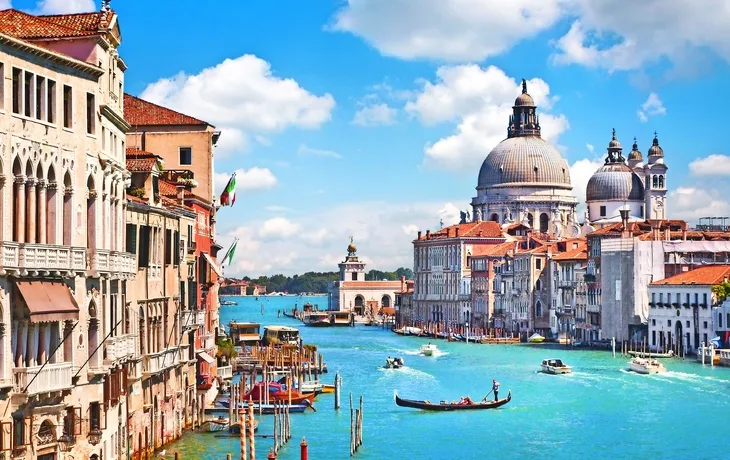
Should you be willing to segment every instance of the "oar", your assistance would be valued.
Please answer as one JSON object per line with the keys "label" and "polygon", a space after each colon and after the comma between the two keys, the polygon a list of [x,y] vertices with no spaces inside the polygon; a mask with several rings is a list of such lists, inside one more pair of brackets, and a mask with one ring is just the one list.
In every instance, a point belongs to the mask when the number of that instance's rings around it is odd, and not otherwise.
{"label": "oar", "polygon": [[482,401],[486,401],[486,400],[492,392],[494,390],[490,390],[490,391],[482,400]]}
{"label": "oar", "polygon": [[308,408],[312,410],[313,412],[317,412],[316,408],[312,405],[312,403],[305,399],[304,401]]}

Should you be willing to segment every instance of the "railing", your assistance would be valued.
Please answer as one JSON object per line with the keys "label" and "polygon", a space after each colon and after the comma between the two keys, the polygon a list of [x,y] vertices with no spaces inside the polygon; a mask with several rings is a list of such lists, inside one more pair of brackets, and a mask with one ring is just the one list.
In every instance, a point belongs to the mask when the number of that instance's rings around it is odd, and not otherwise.
{"label": "railing", "polygon": [[218,367],[218,376],[222,378],[223,379],[232,379],[233,375],[232,365],[228,365],[226,366]]}
{"label": "railing", "polygon": [[136,352],[136,336],[129,334],[120,336],[108,338],[105,343],[105,351],[106,355],[104,360],[105,364],[110,365],[117,363],[122,360],[132,357]]}
{"label": "railing", "polygon": [[128,377],[131,379],[136,380],[141,379],[143,375],[143,370],[142,361],[140,360],[132,363],[131,364],[129,368],[129,373]]}
{"label": "railing", "polygon": [[88,256],[90,269],[95,271],[104,272],[132,274],[136,274],[136,257],[132,254],[121,252],[96,249],[98,250],[90,250]]}
{"label": "railing", "polygon": [[561,315],[569,316],[574,314],[574,311],[572,307],[569,307],[565,306],[567,307],[557,307],[556,310],[556,314]]}
{"label": "railing", "polygon": [[188,245],[187,250],[188,254],[193,254],[196,252],[197,246],[196,242],[194,241],[188,241]]}
{"label": "railing", "polygon": [[19,247],[18,243],[4,242],[0,242],[2,246],[2,251],[0,255],[2,257],[1,261],[4,268],[17,268],[19,265]]}
{"label": "railing", "polygon": [[[18,244],[17,267],[32,270],[50,270],[83,271],[86,269],[86,249],[75,247],[39,244]],[[4,246],[3,255],[4,262],[6,258],[6,249],[8,249],[7,258],[14,262],[12,252],[8,243],[3,243]]]}
{"label": "railing", "polygon": [[169,348],[160,352],[144,355],[142,362],[143,372],[144,375],[149,375],[158,373],[170,368],[178,365],[180,355],[179,350],[176,346],[175,348]]}
{"label": "railing", "polygon": [[72,388],[72,362],[64,362],[55,364],[48,364],[44,366],[38,366],[22,368],[14,368],[13,371],[15,382],[15,391],[20,393],[24,392],[29,395],[59,391]]}
{"label": "railing", "polygon": [[559,288],[574,289],[576,288],[577,282],[573,280],[560,280],[558,284]]}
{"label": "railing", "polygon": [[586,311],[592,313],[600,313],[600,305],[595,304],[588,304],[586,307]]}
{"label": "railing", "polygon": [[180,312],[180,323],[182,327],[189,328],[194,328],[203,325],[205,322],[205,310],[184,310]]}

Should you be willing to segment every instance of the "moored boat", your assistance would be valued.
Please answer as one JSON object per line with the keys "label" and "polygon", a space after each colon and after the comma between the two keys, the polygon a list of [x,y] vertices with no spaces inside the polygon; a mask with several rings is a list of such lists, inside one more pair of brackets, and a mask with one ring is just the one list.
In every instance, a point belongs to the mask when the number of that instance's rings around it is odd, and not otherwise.
{"label": "moored boat", "polygon": [[419,352],[425,356],[433,356],[434,352],[438,351],[436,345],[429,343],[427,344],[422,346]]}
{"label": "moored boat", "polygon": [[325,312],[312,312],[307,315],[304,319],[304,324],[311,327],[330,327],[331,323],[329,317],[329,315]]}
{"label": "moored boat", "polygon": [[[240,422],[236,422],[230,426],[229,431],[230,434],[240,434],[241,429],[241,425]],[[257,432],[258,430],[259,423],[259,419],[254,419],[254,432]],[[248,430],[248,426],[246,426],[245,430]]]}
{"label": "moored boat", "polygon": [[572,373],[572,367],[565,364],[559,359],[546,359],[542,361],[541,366],[542,371],[546,373],[555,375]]}
{"label": "moored boat", "polygon": [[659,361],[655,359],[644,358],[640,357],[635,357],[630,361],[628,362],[629,368],[631,371],[642,374],[654,374],[666,372],[666,369],[663,364]]}
{"label": "moored boat", "polygon": [[229,419],[223,416],[220,416],[216,419],[209,419],[203,422],[201,426],[201,430],[205,432],[217,432],[224,431],[227,427],[229,423]]}
{"label": "moored boat", "polygon": [[[275,407],[281,407],[273,404],[253,403],[254,410],[257,414],[260,413],[266,415],[275,414]],[[285,405],[289,413],[303,413],[308,407],[312,407],[308,401],[306,401],[302,404]],[[223,408],[227,409],[230,405],[230,400],[222,400],[218,402]],[[248,408],[248,402],[239,402],[238,407],[242,409]]]}
{"label": "moored boat", "polygon": [[454,402],[442,401],[438,403],[432,403],[427,400],[412,400],[401,398],[395,392],[395,401],[397,406],[433,411],[446,411],[469,410],[494,409],[503,406],[511,401],[511,390],[505,398],[495,401],[489,401],[483,400],[479,402],[473,402],[467,397],[458,402]]}
{"label": "moored boat", "polygon": [[545,339],[546,338],[537,333],[534,333],[529,337],[527,341],[530,343],[540,343],[544,342]]}
{"label": "moored boat", "polygon": [[330,322],[331,326],[340,327],[350,326],[354,326],[354,316],[351,312],[345,311],[340,311],[336,312],[330,312]]}
{"label": "moored boat", "polygon": [[650,352],[630,351],[628,353],[629,355],[634,357],[639,356],[637,357],[654,358],[670,358],[675,356],[673,351],[669,350],[668,352],[664,353]]}
{"label": "moored boat", "polygon": [[[257,382],[251,390],[243,396],[242,400],[246,401],[261,402],[265,401],[272,402],[287,402],[291,401],[291,404],[303,404],[305,400],[312,404],[316,393],[303,393],[293,389],[287,389],[285,385],[279,383],[271,382],[267,384],[263,382]],[[266,394],[268,388],[268,398]]]}
{"label": "moored boat", "polygon": [[261,341],[260,334],[260,324],[253,322],[244,322],[230,321],[228,327],[229,332],[231,339],[236,346],[253,345]]}

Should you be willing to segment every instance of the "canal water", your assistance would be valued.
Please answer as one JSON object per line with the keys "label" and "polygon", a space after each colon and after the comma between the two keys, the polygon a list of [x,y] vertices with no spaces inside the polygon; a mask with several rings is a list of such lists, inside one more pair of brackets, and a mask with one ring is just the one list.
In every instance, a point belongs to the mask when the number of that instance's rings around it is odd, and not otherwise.
{"label": "canal water", "polygon": [[[627,359],[598,351],[557,350],[524,345],[481,345],[435,341],[441,353],[434,357],[419,356],[419,349],[428,339],[402,337],[377,327],[333,328],[309,328],[290,318],[277,318],[277,312],[309,301],[326,309],[326,297],[228,297],[238,305],[220,307],[221,325],[236,320],[298,326],[306,343],[316,344],[330,370],[323,380],[332,384],[336,370],[343,376],[342,408],[335,412],[333,395],[319,395],[315,401],[316,413],[292,414],[292,441],[279,452],[279,460],[299,460],[299,442],[306,435],[311,459],[349,459],[350,392],[356,402],[361,394],[364,399],[364,440],[357,457],[365,459],[458,459],[555,457],[562,458],[625,459],[641,458],[688,459],[723,457],[726,421],[730,412],[730,369],[700,365],[688,360],[665,360],[668,372],[660,376],[644,376],[626,372]],[[464,395],[479,400],[489,392],[493,377],[501,383],[500,398],[512,390],[512,401],[501,409],[470,412],[424,412],[394,405],[394,391],[406,399],[457,400]],[[165,450],[169,458],[176,450],[183,459],[224,459],[229,452],[235,459],[239,449],[238,438],[221,438],[211,433],[189,433]],[[573,367],[573,375],[551,376],[537,372],[542,358],[560,358]],[[381,369],[387,356],[403,356],[406,366],[398,370]],[[257,437],[257,458],[265,458],[274,439]],[[273,417],[262,416],[258,434],[273,434]]]}

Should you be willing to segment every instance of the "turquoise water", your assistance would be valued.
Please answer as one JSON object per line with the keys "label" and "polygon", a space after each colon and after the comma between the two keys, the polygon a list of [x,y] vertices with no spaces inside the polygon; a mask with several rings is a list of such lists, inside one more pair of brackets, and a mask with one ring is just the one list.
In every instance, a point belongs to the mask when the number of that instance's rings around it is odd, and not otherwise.
{"label": "turquoise water", "polygon": [[[315,343],[323,354],[330,372],[323,380],[331,384],[336,370],[343,376],[342,410],[335,412],[333,395],[320,395],[315,402],[318,412],[292,415],[292,441],[278,453],[281,460],[299,459],[299,441],[306,435],[311,459],[349,459],[349,393],[364,397],[364,443],[356,457],[366,459],[458,459],[551,457],[609,459],[652,458],[674,459],[723,458],[724,423],[729,413],[730,369],[698,365],[692,361],[665,360],[669,372],[660,376],[643,376],[625,371],[627,359],[604,352],[544,349],[522,345],[480,345],[434,341],[443,353],[436,357],[418,356],[418,349],[428,340],[402,337],[377,327],[335,328],[308,328],[299,323],[305,343]],[[239,304],[220,308],[221,324],[227,324],[231,319],[257,321],[263,324],[298,325],[293,319],[276,317],[277,311],[307,301],[324,306],[327,298],[260,297],[258,303],[253,297],[227,298]],[[404,398],[455,401],[464,395],[480,399],[490,390],[492,377],[502,383],[500,398],[512,390],[513,400],[501,409],[472,412],[435,413],[397,407],[393,398],[394,389]],[[238,439],[191,433],[167,448],[167,456],[178,450],[183,458],[220,459],[239,452]],[[559,357],[574,367],[573,375],[549,376],[537,372],[542,358]],[[398,371],[380,368],[388,356],[404,356],[406,366]],[[265,458],[273,439],[257,438],[257,458]],[[260,434],[273,434],[273,419],[263,415],[259,429]],[[261,303],[266,305],[262,316]]]}

